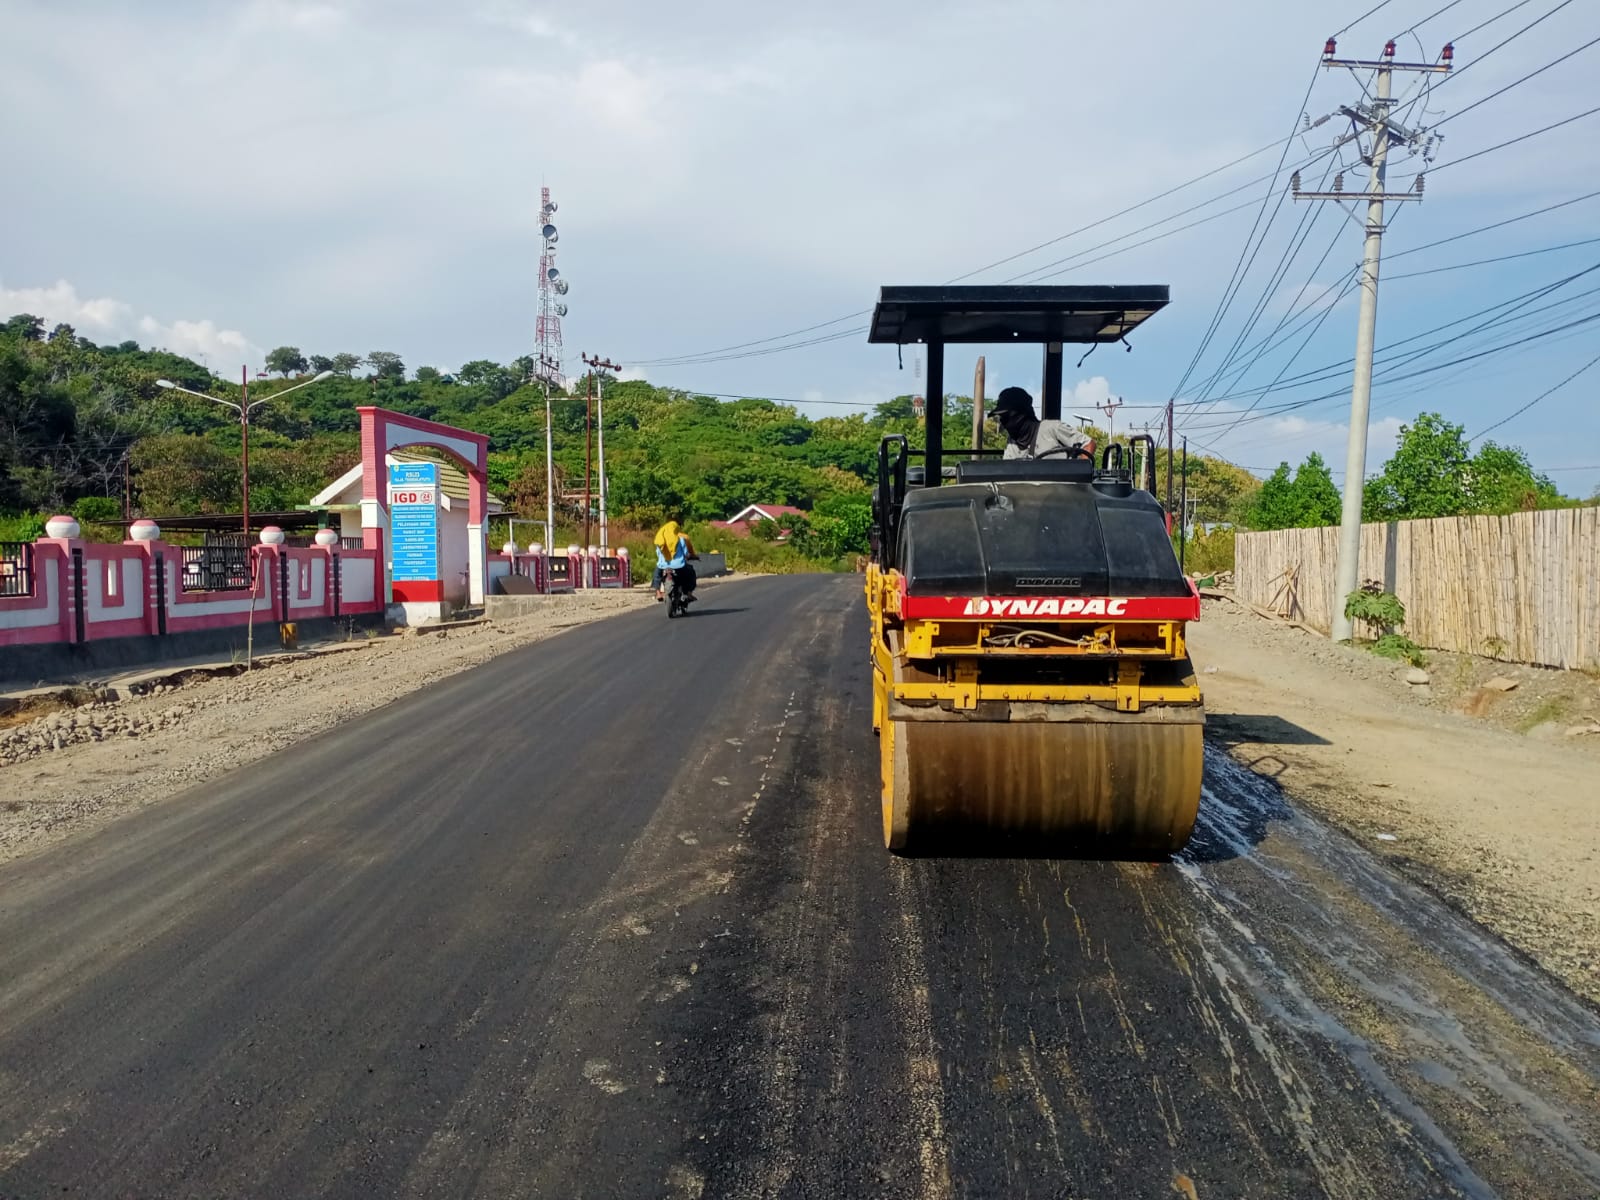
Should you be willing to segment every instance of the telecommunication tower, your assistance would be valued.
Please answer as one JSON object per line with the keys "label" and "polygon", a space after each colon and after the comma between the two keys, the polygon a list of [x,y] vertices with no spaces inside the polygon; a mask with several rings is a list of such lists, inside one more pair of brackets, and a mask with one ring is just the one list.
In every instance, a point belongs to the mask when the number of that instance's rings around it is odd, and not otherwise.
{"label": "telecommunication tower", "polygon": [[563,298],[569,290],[568,282],[561,277],[556,262],[556,250],[559,234],[552,220],[558,206],[550,197],[550,188],[542,187],[540,217],[542,245],[539,267],[539,307],[536,326],[537,374],[541,380],[558,389],[564,387],[561,320],[568,312],[567,306]]}

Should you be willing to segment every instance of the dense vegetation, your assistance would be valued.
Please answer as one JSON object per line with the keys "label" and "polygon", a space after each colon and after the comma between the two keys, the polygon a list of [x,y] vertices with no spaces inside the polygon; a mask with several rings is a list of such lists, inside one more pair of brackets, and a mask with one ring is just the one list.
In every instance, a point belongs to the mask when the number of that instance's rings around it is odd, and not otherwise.
{"label": "dense vegetation", "polygon": [[[240,426],[230,409],[155,384],[158,379],[235,401],[241,385],[219,379],[191,360],[129,343],[100,347],[62,324],[47,332],[39,319],[22,314],[0,325],[0,538],[32,536],[43,514],[69,508],[85,521],[114,522],[127,502],[134,513],[161,515],[238,511]],[[841,563],[865,549],[869,512],[868,486],[880,437],[897,431],[920,443],[920,424],[908,395],[880,404],[873,413],[810,419],[786,405],[756,398],[730,401],[602,376],[611,514],[620,542],[670,516],[696,523],[727,517],[751,502],[793,505],[807,510],[781,546],[760,539],[732,543],[746,564],[773,568]],[[358,406],[371,404],[485,433],[491,437],[490,486],[514,512],[537,518],[545,514],[544,392],[530,383],[532,360],[467,362],[451,374],[426,365],[410,371],[395,352],[308,354],[280,346],[266,360],[275,377],[250,383],[251,402],[267,397],[251,424],[251,494],[255,511],[285,510],[302,503],[357,459]],[[1399,451],[1367,488],[1367,513],[1374,519],[1513,509],[1565,502],[1518,450],[1486,444],[1470,457],[1460,428],[1428,413],[1407,429]],[[1270,528],[1331,523],[1338,519],[1339,495],[1325,464],[1313,454],[1292,475],[1286,463],[1265,483],[1221,459],[1196,454],[1188,459],[1188,485],[1196,522]],[[556,395],[553,406],[558,508],[567,521],[578,520],[585,457],[585,379],[572,395]],[[971,399],[948,397],[946,429],[971,429]],[[333,372],[321,383],[297,388],[310,373]],[[1165,481],[1166,453],[1157,456],[1158,479]],[[988,444],[1000,443],[990,422]]]}

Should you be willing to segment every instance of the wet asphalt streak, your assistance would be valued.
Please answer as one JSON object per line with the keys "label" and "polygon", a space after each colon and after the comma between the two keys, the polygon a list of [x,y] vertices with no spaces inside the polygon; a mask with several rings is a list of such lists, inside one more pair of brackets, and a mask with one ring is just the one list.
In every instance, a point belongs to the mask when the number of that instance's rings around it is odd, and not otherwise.
{"label": "wet asphalt streak", "polygon": [[1600,1195],[1600,1020],[1502,946],[1213,751],[1199,835],[1178,863],[1144,864],[986,858],[896,859],[882,851],[860,577],[758,579],[707,587],[693,617],[669,623],[658,607],[591,625],[508,655],[96,834],[0,869],[0,1197],[280,1197],[1585,1197]]}

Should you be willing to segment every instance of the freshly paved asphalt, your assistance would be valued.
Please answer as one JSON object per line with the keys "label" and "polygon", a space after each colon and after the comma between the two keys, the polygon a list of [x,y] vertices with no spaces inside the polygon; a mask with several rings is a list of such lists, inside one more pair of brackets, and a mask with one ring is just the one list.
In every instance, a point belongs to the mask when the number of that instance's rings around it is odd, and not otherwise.
{"label": "freshly paved asphalt", "polygon": [[1600,1193],[1600,1019],[1487,936],[1214,752],[1198,837],[1177,863],[1154,865],[1006,858],[895,859],[881,849],[860,577],[744,580],[706,588],[694,615],[672,623],[654,606],[514,652],[217,782],[0,870],[0,1196],[187,1197],[1593,1197]]}

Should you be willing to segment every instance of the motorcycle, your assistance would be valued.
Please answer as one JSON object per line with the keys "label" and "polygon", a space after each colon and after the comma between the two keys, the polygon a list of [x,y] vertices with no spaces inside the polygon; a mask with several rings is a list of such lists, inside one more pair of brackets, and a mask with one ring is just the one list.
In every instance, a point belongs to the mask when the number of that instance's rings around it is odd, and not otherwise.
{"label": "motorcycle", "polygon": [[665,568],[663,582],[668,585],[667,604],[667,614],[669,619],[688,614],[690,604],[695,598],[692,592],[684,590],[679,583],[677,569]]}

